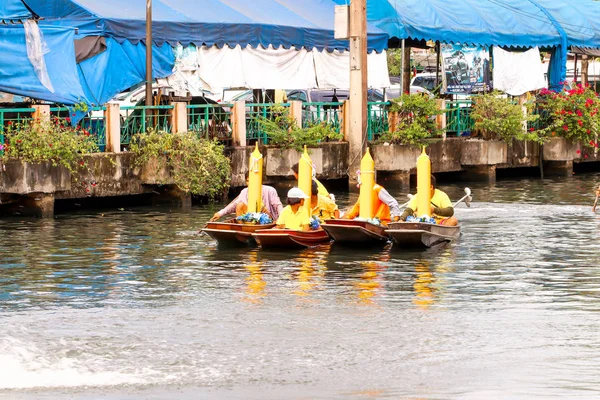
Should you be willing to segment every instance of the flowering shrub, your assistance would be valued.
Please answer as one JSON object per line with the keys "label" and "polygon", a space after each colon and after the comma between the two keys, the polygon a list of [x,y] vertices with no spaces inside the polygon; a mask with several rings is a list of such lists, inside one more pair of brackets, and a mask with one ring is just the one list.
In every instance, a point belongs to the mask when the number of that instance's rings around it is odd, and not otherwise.
{"label": "flowering shrub", "polygon": [[37,119],[14,123],[9,121],[4,129],[5,142],[3,147],[4,153],[1,160],[18,159],[32,163],[37,163],[48,161],[55,166],[61,165],[73,172],[77,168],[87,166],[82,156],[99,151],[96,141],[96,137],[92,135],[86,130],[79,127],[71,127],[68,121],[56,118],[50,121],[45,121]]}
{"label": "flowering shrub", "polygon": [[231,172],[230,160],[224,154],[224,146],[219,144],[217,140],[209,140],[198,137],[196,132],[176,133],[172,134],[160,131],[151,130],[147,132],[135,135],[132,139],[131,151],[136,155],[136,165],[143,165],[152,159],[157,160],[159,169],[164,166],[168,167],[176,185],[182,190],[189,193],[206,196],[212,199],[220,197],[225,194],[229,187]]}
{"label": "flowering shrub", "polygon": [[559,92],[543,89],[540,93],[541,98],[538,101],[538,107],[547,113],[546,122],[548,126],[546,129],[550,136],[557,136],[581,141],[585,145],[591,147],[598,147],[597,137],[600,118],[599,112],[600,108],[600,100],[594,91],[588,87],[578,85],[577,87]]}
{"label": "flowering shrub", "polygon": [[524,114],[521,106],[515,103],[508,98],[501,96],[499,92],[479,95],[474,98],[471,114],[471,117],[474,121],[474,136],[479,136],[487,140],[499,139],[509,143],[514,139],[521,140],[530,140],[542,143],[545,139],[545,131],[537,131],[533,129],[526,130],[524,124],[538,119],[538,115]]}
{"label": "flowering shrub", "polygon": [[423,94],[404,94],[398,98],[392,100],[389,110],[391,121],[392,115],[397,114],[397,119],[396,123],[390,123],[390,131],[384,134],[380,137],[380,141],[396,144],[423,145],[427,139],[440,136],[444,131],[437,128],[435,116],[444,113],[438,107],[436,101]]}

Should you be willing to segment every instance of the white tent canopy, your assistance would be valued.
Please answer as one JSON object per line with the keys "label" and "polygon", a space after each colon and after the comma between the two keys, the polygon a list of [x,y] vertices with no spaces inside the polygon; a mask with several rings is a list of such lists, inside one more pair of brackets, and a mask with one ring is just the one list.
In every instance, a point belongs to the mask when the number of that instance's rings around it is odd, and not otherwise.
{"label": "white tent canopy", "polygon": [[[289,89],[310,89],[314,88],[329,89],[335,88],[342,89],[349,89],[350,63],[349,52],[332,52],[291,48],[249,47],[241,48],[239,45],[233,48],[227,47],[180,47],[175,49],[176,59],[174,74],[166,79],[168,85],[179,91],[187,91],[191,88],[215,91],[225,88]],[[368,86],[372,88],[385,88],[390,86],[386,55],[385,51],[381,53],[372,52],[368,57]]]}

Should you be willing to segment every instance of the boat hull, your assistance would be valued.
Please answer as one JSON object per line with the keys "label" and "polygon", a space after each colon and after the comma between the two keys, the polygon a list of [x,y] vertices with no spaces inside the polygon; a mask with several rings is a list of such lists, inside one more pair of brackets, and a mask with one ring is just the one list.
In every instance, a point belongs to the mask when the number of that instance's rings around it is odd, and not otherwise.
{"label": "boat hull", "polygon": [[222,244],[236,246],[242,246],[252,244],[254,243],[254,238],[252,237],[252,233],[258,230],[268,229],[274,227],[275,224],[258,225],[238,223],[233,220],[229,220],[225,222],[208,222],[206,226],[200,231],[205,233]]}
{"label": "boat hull", "polygon": [[286,248],[293,249],[311,247],[329,243],[331,239],[326,232],[322,230],[308,231],[300,231],[285,229],[262,229],[253,233],[252,236],[262,248]]}
{"label": "boat hull", "polygon": [[460,226],[448,226],[424,223],[406,222],[396,222],[389,225],[386,232],[392,239],[394,243],[394,247],[409,248],[427,248],[444,244],[454,241],[460,236]]}
{"label": "boat hull", "polygon": [[338,219],[334,219],[325,221],[321,226],[329,235],[334,241],[334,243],[343,244],[361,244],[370,243],[383,244],[387,242],[389,238],[385,231],[387,227],[372,224],[365,221]]}

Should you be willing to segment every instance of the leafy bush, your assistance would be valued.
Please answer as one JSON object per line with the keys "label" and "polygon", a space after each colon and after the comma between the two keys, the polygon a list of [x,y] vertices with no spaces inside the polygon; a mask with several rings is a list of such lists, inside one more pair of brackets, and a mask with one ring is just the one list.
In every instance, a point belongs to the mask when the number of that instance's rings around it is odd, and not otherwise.
{"label": "leafy bush", "polygon": [[50,121],[35,119],[16,123],[8,122],[4,132],[5,140],[3,147],[4,154],[1,158],[5,161],[12,159],[19,159],[31,163],[50,162],[55,166],[61,165],[73,172],[78,168],[87,166],[82,156],[86,154],[94,153],[99,151],[95,136],[91,135],[88,131],[79,127],[71,127],[66,120],[56,118]]}
{"label": "leafy bush", "polygon": [[546,113],[548,126],[546,129],[550,136],[555,136],[579,140],[585,145],[589,147],[599,147],[596,138],[600,121],[599,108],[600,110],[600,100],[596,94],[591,88],[579,85],[573,89],[567,90],[558,93],[550,90],[542,90],[540,93],[541,98],[538,102],[538,107]]}
{"label": "leafy bush", "polygon": [[230,160],[224,154],[224,147],[215,140],[209,140],[201,138],[194,132],[178,133],[170,134],[165,132],[151,130],[146,133],[137,134],[132,139],[131,151],[136,155],[136,165],[144,165],[152,159],[157,161],[159,168],[166,166],[172,174],[175,184],[182,190],[189,193],[206,196],[212,199],[217,198],[225,194],[229,187],[231,174]]}
{"label": "leafy bush", "polygon": [[[487,140],[502,140],[506,142],[510,142],[514,139],[521,140],[530,140],[542,143],[546,138],[545,131],[542,130],[526,129],[526,123],[535,121],[540,117],[537,115],[533,115],[529,112],[523,113],[522,106],[503,96],[498,91],[474,97],[471,113],[471,117],[474,121],[474,136],[479,136]],[[531,104],[525,104],[525,106],[531,109]]]}
{"label": "leafy bush", "polygon": [[309,147],[314,147],[323,142],[338,141],[343,139],[343,134],[335,131],[332,125],[326,122],[314,123],[305,128],[299,128],[296,124],[294,119],[289,113],[287,108],[279,106],[273,106],[270,119],[262,116],[256,119],[261,128],[267,135],[269,139],[269,143],[284,148],[292,148],[301,151],[305,145]]}
{"label": "leafy bush", "polygon": [[390,120],[397,114],[397,123],[390,123],[390,131],[384,134],[380,137],[380,141],[397,144],[405,144],[421,146],[429,139],[440,136],[444,131],[437,128],[435,117],[444,112],[438,109],[436,101],[428,96],[421,94],[404,94],[398,98],[393,100],[389,108]]}

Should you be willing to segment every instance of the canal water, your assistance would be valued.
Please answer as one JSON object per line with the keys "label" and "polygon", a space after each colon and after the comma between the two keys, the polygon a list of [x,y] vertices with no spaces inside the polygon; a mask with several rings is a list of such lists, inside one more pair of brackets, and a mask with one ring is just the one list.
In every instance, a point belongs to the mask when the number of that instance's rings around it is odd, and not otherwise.
{"label": "canal water", "polygon": [[[218,206],[198,206],[187,212],[162,208],[110,209],[58,216],[51,220],[11,218],[0,221],[0,398],[19,399],[464,399],[600,399],[600,215],[591,213],[594,187],[600,183],[600,175],[587,174],[559,180],[502,180],[492,186],[472,184],[475,201],[471,208],[457,207],[463,234],[456,243],[440,249],[417,252],[396,251],[392,248],[351,249],[333,246],[293,252],[265,252],[255,249],[221,249],[208,237],[197,233]],[[461,186],[439,185],[455,200],[463,194]],[[347,206],[356,196],[338,193],[339,202]],[[391,190],[402,202],[407,194]]]}

